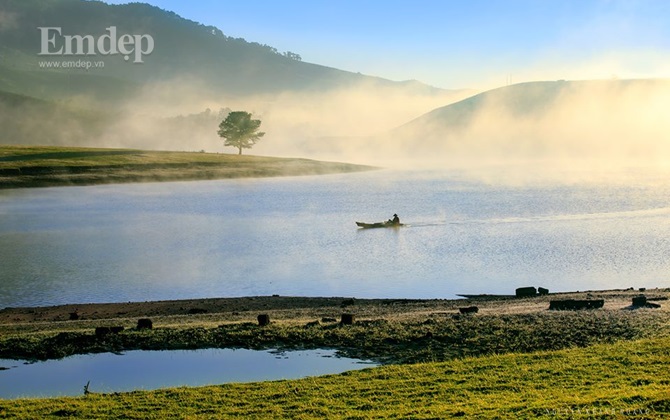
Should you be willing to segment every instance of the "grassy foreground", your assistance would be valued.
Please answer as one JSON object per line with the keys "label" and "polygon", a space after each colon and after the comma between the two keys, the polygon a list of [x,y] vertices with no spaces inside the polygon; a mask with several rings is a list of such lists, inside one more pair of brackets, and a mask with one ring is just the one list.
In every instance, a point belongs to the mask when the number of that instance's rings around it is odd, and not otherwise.
{"label": "grassy foreground", "polygon": [[670,337],[594,345],[590,347],[525,354],[516,353],[457,359],[444,362],[386,366],[341,374],[297,380],[172,389],[37,400],[0,401],[0,417],[5,418],[211,418],[361,418],[630,418],[662,419],[670,415],[670,374],[668,368],[670,357]]}
{"label": "grassy foreground", "polygon": [[[629,302],[638,292],[631,290],[562,293],[530,298],[489,298],[461,300],[400,300],[286,297],[278,296],[105,304],[71,305],[37,308],[5,308],[0,311],[0,357],[50,359],[72,354],[143,349],[183,349],[211,347],[274,348],[284,349],[337,348],[341,354],[383,362],[385,366],[342,374],[296,380],[104,394],[95,394],[49,399],[0,400],[0,418],[450,418],[666,418],[670,413],[670,314],[666,304],[668,289],[647,290],[648,298],[661,302],[661,309],[632,308]],[[547,311],[551,298],[605,298],[605,308],[585,311]],[[96,335],[96,326],[125,326],[121,333]],[[154,329],[136,330],[137,317],[151,316]],[[344,325],[336,321],[343,312],[357,315],[353,325]],[[457,308],[475,304],[481,309],[474,315],[460,315]],[[270,314],[272,323],[263,327],[252,321],[261,313]],[[74,310],[81,316],[76,320],[67,319]]]}
{"label": "grassy foreground", "polygon": [[128,149],[109,149],[45,146],[0,146],[0,188],[16,188],[136,182],[220,179],[228,178],[312,175],[370,170],[375,168],[367,166],[293,158],[283,158],[211,153],[151,151]]}

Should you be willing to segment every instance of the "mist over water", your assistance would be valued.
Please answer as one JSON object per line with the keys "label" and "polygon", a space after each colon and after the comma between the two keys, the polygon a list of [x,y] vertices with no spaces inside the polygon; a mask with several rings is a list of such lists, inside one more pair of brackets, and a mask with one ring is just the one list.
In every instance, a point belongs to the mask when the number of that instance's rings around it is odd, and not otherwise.
{"label": "mist over water", "polygon": [[[411,85],[393,88],[364,83],[320,91],[294,92],[240,97],[208,98],[188,83],[177,89],[153,89],[148,86],[128,106],[119,126],[97,141],[115,146],[182,149],[185,145],[182,137],[173,138],[144,116],[183,114],[222,107],[248,110],[263,121],[262,128],[268,135],[252,149],[255,155],[293,156],[395,167],[465,168],[475,166],[534,164],[559,168],[617,171],[630,166],[641,166],[667,169],[670,165],[670,145],[667,134],[670,130],[666,112],[670,99],[670,80],[614,80],[529,82],[498,88],[475,95],[474,91],[433,91],[417,90]],[[213,127],[194,127],[187,143],[193,150],[224,151]]]}
{"label": "mist over water", "polygon": [[[447,91],[412,84],[386,85],[370,81],[320,89],[243,95],[209,91],[203,81],[183,77],[143,84],[125,100],[109,104],[84,96],[66,99],[54,110],[44,105],[25,105],[19,110],[2,110],[13,127],[23,127],[7,134],[13,139],[61,145],[236,153],[233,148],[224,148],[222,139],[216,134],[218,125],[229,110],[246,110],[261,120],[266,136],[247,153],[269,156],[286,156],[339,161],[397,168],[420,168],[460,169],[496,165],[508,167],[534,165],[559,171],[563,169],[613,172],[635,167],[666,169],[670,166],[669,126],[666,109],[670,99],[670,81],[661,79],[527,82],[499,88],[477,94],[471,90]],[[32,122],[36,113],[50,123],[45,128]]]}
{"label": "mist over water", "polygon": [[[53,104],[53,108],[31,104],[22,105],[13,110],[0,103],[1,114],[11,115],[7,119],[20,135],[11,136],[11,142],[26,142],[33,145],[38,137],[41,144],[94,147],[128,148],[158,150],[199,151],[235,153],[235,148],[223,148],[224,140],[217,135],[218,125],[230,111],[245,110],[262,121],[261,131],[268,133],[249,153],[270,156],[351,159],[358,161],[368,159],[369,155],[363,157],[340,142],[334,143],[329,139],[372,135],[383,132],[436,108],[464,98],[472,94],[471,90],[447,90],[419,88],[411,84],[406,86],[365,82],[346,84],[340,87],[297,91],[289,90],[276,93],[243,95],[214,91],[201,80],[185,77],[176,78],[145,83],[126,98],[112,103],[83,95],[66,98]],[[46,130],[35,124],[33,118],[38,112],[49,124]]]}
{"label": "mist over water", "polygon": [[[557,183],[491,183],[484,174],[476,177],[464,172],[388,171],[323,176],[19,190],[0,192],[0,259],[0,307],[74,303],[262,295],[339,296],[405,298],[452,298],[459,293],[512,293],[517,286],[541,286],[557,291],[637,287],[668,287],[670,240],[670,187],[663,176],[631,177],[625,182]],[[359,230],[354,221],[374,222],[388,219],[395,212],[410,226],[397,229]]]}
{"label": "mist over water", "polygon": [[[511,293],[516,287],[534,285],[560,291],[621,287],[663,285],[667,268],[667,170],[670,157],[666,112],[670,89],[666,81],[545,82],[516,85],[485,93],[448,106],[463,93],[386,89],[369,83],[328,90],[243,97],[210,98],[193,81],[172,84],[147,85],[110,115],[111,127],[93,136],[81,136],[82,127],[61,126],[63,139],[86,139],[81,145],[156,149],[224,151],[216,132],[219,106],[250,111],[264,122],[260,129],[269,133],[252,149],[253,154],[304,157],[388,166],[394,170],[363,174],[317,177],[112,186],[0,192],[0,306],[282,294],[287,295],[381,297],[453,297],[459,293]],[[373,222],[387,220],[395,212],[410,226],[399,230],[357,231],[354,221]],[[163,124],[166,117],[202,111],[206,107],[215,110]]]}

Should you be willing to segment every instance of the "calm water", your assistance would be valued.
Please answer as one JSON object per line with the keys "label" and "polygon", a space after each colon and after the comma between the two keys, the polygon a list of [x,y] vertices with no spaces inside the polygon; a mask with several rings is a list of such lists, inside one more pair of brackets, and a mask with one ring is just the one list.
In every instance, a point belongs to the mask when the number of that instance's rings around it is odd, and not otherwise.
{"label": "calm water", "polygon": [[[458,293],[512,293],[516,287],[531,285],[558,291],[613,288],[670,286],[670,189],[666,183],[620,182],[614,185],[497,185],[443,173],[375,171],[366,173],[311,177],[144,184],[0,191],[0,306],[31,306],[67,303],[125,301],[279,294],[284,295],[416,298],[452,298]],[[383,221],[396,212],[408,226],[398,229],[358,230],[354,221]]]}
{"label": "calm water", "polygon": [[353,359],[336,357],[334,350],[310,350],[286,352],[260,351],[240,349],[206,349],[200,350],[156,351],[129,351],[122,355],[107,353],[72,356],[67,358],[27,364],[22,361],[0,359],[0,366],[6,369],[0,371],[0,398],[45,397],[83,394],[83,387],[90,381],[89,388],[90,392],[119,392],[139,389],[148,390],[166,387],[189,386],[200,386],[233,382],[244,382],[299,378],[303,377],[330,374],[376,366],[375,364]]}

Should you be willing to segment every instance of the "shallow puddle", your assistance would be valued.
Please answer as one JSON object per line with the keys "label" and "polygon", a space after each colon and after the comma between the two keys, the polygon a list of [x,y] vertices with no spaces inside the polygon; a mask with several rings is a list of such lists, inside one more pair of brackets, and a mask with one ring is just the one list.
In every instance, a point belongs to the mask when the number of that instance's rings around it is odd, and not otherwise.
{"label": "shallow puddle", "polygon": [[185,386],[199,386],[232,382],[248,382],[297,378],[337,373],[377,366],[373,362],[337,357],[334,350],[309,350],[285,352],[238,349],[202,349],[197,350],[143,351],[129,351],[122,354],[106,353],[71,356],[63,359],[30,363],[19,360],[0,359],[0,398],[46,397],[82,395],[87,382],[91,392],[103,393]]}

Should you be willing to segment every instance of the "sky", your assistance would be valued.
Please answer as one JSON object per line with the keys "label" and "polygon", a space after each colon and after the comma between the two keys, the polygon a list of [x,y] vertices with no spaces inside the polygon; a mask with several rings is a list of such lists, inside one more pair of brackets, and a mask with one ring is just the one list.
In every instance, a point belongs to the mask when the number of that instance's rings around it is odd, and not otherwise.
{"label": "sky", "polygon": [[[415,79],[438,87],[483,89],[519,82],[536,80],[668,77],[670,73],[670,2],[665,0],[364,0],[290,0],[245,2],[237,0],[146,0],[145,2],[176,13],[185,18],[221,29],[225,35],[272,46],[282,52],[289,51],[299,54],[304,61],[398,81]],[[128,1],[110,0],[106,3],[121,4]]]}

